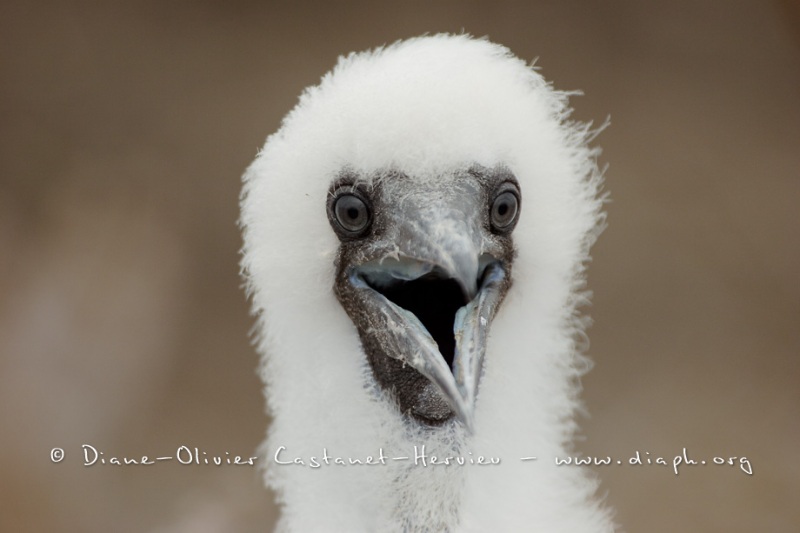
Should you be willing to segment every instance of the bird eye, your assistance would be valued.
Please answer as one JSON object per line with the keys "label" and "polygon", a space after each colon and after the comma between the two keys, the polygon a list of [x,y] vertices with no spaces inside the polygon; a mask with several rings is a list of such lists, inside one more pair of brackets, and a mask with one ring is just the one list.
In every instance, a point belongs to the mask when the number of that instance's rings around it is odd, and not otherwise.
{"label": "bird eye", "polygon": [[509,232],[513,229],[518,217],[519,209],[519,198],[515,188],[512,184],[508,184],[499,190],[492,203],[490,214],[490,219],[492,227],[496,232],[505,233]]}
{"label": "bird eye", "polygon": [[352,193],[345,193],[336,198],[333,207],[333,213],[338,224],[344,236],[351,237],[355,237],[359,236],[367,229],[371,222],[371,212],[364,200]]}

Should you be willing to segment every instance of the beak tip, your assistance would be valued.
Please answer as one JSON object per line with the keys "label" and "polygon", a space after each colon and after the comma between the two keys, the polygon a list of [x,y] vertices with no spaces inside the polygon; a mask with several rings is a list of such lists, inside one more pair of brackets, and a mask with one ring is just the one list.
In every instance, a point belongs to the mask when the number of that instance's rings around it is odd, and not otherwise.
{"label": "beak tip", "polygon": [[472,409],[460,409],[457,413],[457,417],[464,427],[469,435],[474,435],[474,413]]}

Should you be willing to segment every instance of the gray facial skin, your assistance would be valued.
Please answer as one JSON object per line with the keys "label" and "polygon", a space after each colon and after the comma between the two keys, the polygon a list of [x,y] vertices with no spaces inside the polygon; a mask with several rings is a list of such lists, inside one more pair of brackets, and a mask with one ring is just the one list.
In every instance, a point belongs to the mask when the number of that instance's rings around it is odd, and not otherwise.
{"label": "gray facial skin", "polygon": [[437,426],[455,417],[471,430],[476,398],[490,325],[510,285],[514,250],[511,235],[521,207],[521,195],[515,177],[504,167],[489,169],[474,166],[433,180],[418,180],[396,171],[381,172],[366,179],[351,171],[343,171],[332,184],[327,205],[329,221],[341,242],[336,263],[335,294],[357,329],[376,382],[395,397],[399,410],[418,423]]}

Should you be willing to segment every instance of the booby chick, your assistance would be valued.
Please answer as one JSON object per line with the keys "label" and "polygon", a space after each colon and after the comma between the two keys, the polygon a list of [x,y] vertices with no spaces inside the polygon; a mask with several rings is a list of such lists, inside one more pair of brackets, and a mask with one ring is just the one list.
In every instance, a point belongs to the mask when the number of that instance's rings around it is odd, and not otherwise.
{"label": "booby chick", "polygon": [[589,366],[575,346],[584,324],[576,309],[585,300],[584,269],[589,250],[602,225],[600,182],[588,126],[570,121],[566,94],[552,90],[539,73],[501,46],[463,35],[437,35],[406,40],[374,51],[344,56],[319,85],[307,89],[245,173],[241,217],[244,240],[242,266],[257,319],[258,345],[272,422],[264,449],[267,484],[275,490],[283,512],[277,529],[288,532],[475,532],[496,531],[595,532],[614,531],[608,511],[595,500],[596,481],[581,468],[553,464],[571,452],[579,377]]}

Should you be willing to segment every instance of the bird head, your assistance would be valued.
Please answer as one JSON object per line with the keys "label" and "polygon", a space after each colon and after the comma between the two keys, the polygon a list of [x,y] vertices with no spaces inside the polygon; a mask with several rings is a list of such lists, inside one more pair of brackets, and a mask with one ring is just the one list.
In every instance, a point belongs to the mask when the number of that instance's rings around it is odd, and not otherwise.
{"label": "bird head", "polygon": [[[588,250],[602,224],[600,182],[587,126],[570,122],[567,95],[553,90],[536,71],[501,46],[467,36],[438,35],[408,40],[370,52],[345,56],[318,85],[307,89],[245,173],[241,217],[244,239],[242,266],[257,317],[258,349],[263,355],[262,375],[273,420],[267,450],[282,446],[299,456],[319,455],[323,447],[351,456],[375,455],[378,448],[397,449],[420,442],[458,452],[470,441],[492,447],[495,453],[537,444],[540,452],[559,450],[574,428],[569,419],[576,407],[575,379],[585,367],[572,342],[583,326],[576,313]],[[406,484],[402,505],[425,507],[420,513],[458,512],[459,489],[437,491],[450,500],[443,506],[412,484],[405,466],[397,462],[379,470],[354,469],[322,472],[273,468],[269,478],[298,523],[308,519],[298,502],[315,496],[332,510],[360,506],[370,511],[342,516],[342,530],[381,530],[398,512],[387,487]],[[505,495],[497,510],[530,496],[521,479],[514,496]],[[441,470],[421,482],[453,475]]]}
{"label": "bird head", "polygon": [[365,180],[352,170],[345,170],[330,186],[327,204],[328,221],[340,241],[336,262],[334,291],[357,330],[376,383],[393,396],[400,412],[423,424],[438,425],[456,416],[470,431],[490,324],[510,284],[514,252],[511,234],[521,210],[521,192],[514,174],[504,167],[490,169],[475,165],[451,171],[434,182],[416,180],[399,170],[384,170]]}

